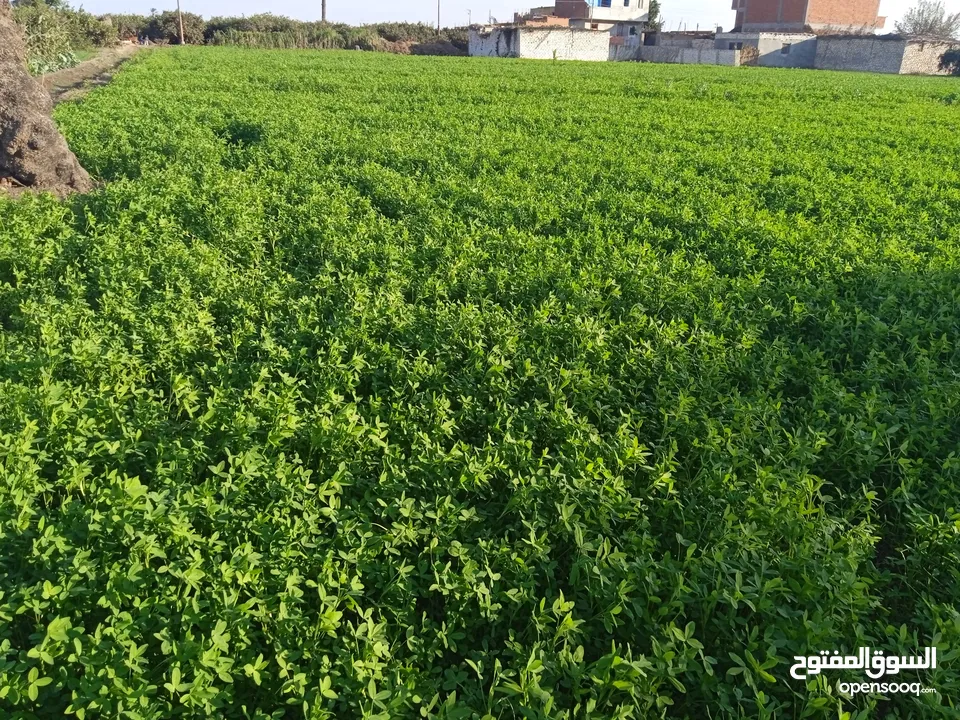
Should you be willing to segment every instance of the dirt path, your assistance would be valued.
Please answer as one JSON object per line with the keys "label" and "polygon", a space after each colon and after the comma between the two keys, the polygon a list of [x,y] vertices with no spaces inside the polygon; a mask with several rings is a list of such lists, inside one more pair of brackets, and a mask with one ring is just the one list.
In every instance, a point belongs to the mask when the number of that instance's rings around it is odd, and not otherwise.
{"label": "dirt path", "polygon": [[120,65],[141,49],[139,45],[122,45],[115,47],[102,49],[96,56],[73,67],[37,78],[49,92],[55,105],[67,101],[79,99],[93,89],[108,83]]}

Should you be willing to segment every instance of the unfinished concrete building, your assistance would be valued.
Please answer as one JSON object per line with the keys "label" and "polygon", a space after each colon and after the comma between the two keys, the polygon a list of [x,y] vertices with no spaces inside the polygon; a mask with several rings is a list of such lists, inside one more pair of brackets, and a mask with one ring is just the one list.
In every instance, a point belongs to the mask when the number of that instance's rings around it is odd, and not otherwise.
{"label": "unfinished concrete building", "polygon": [[873,32],[884,27],[886,18],[879,16],[880,0],[733,0],[732,9],[736,11],[734,32],[768,32],[791,33],[807,31],[822,32],[826,31],[841,32]]}
{"label": "unfinished concrete building", "polygon": [[554,10],[554,16],[568,19],[571,27],[604,31],[615,37],[640,36],[649,18],[649,0],[558,0]]}

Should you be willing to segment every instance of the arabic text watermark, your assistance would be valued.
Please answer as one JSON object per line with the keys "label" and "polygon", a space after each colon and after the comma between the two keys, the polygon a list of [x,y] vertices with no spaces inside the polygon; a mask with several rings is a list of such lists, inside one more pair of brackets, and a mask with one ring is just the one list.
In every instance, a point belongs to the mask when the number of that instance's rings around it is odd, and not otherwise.
{"label": "arabic text watermark", "polygon": [[[905,656],[886,656],[882,650],[860,647],[856,655],[842,656],[839,651],[821,651],[815,655],[794,657],[795,664],[790,669],[790,676],[798,680],[804,680],[830,670],[862,671],[870,680],[878,680],[887,676],[896,676],[902,671],[934,670],[937,666],[937,647],[925,647],[922,655],[913,657]],[[837,690],[842,694],[850,697],[867,693],[877,694],[906,693],[917,695],[937,692],[934,688],[926,687],[920,682],[842,682],[837,682]]]}
{"label": "arabic text watermark", "polygon": [[888,675],[897,675],[902,670],[922,670],[935,669],[937,665],[937,647],[925,647],[924,655],[912,658],[905,656],[884,656],[883,650],[873,650],[871,655],[871,648],[860,647],[857,655],[841,656],[839,651],[820,651],[818,655],[794,657],[795,663],[790,670],[791,677],[798,680],[819,674],[825,670],[862,670],[870,679],[878,679]]}

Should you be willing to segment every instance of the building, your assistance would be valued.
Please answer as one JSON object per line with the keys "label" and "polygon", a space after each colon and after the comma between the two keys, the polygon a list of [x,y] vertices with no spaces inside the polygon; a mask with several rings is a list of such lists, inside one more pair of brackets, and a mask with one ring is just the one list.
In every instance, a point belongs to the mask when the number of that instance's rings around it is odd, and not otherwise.
{"label": "building", "polygon": [[716,33],[714,45],[715,49],[742,50],[742,64],[758,65],[766,67],[796,68],[814,68],[817,49],[817,35],[809,33],[765,32],[745,32]]}
{"label": "building", "polygon": [[557,27],[519,24],[472,27],[469,31],[469,55],[485,57],[503,57],[537,59],[607,61],[610,57],[610,36],[608,32],[571,27]]}
{"label": "building", "polygon": [[647,62],[661,63],[694,64],[737,66],[741,64],[741,50],[728,48],[723,44],[717,43],[714,33],[698,32],[676,32],[672,33],[657,33],[646,36],[650,44],[643,44],[638,48],[637,59]]}
{"label": "building", "polygon": [[471,56],[535,58],[543,59],[614,60],[638,60],[638,51],[649,16],[649,0],[558,0],[557,5],[537,7],[523,13],[516,13],[512,25],[494,25],[471,28],[469,50]]}
{"label": "building", "polygon": [[753,32],[762,31],[777,32],[832,31],[873,32],[884,27],[886,18],[879,16],[880,0],[733,0],[732,9],[736,11],[734,31]]}
{"label": "building", "polygon": [[613,36],[640,36],[649,18],[649,0],[557,0],[553,14],[558,17],[569,19],[569,26],[608,32]]}
{"label": "building", "polygon": [[[592,4],[561,0],[555,8],[541,8],[518,18],[519,23],[470,28],[469,53],[474,56],[603,61],[643,61],[661,63],[701,64],[733,66],[754,65],[777,68],[809,68],[903,74],[948,74],[938,66],[944,54],[960,45],[935,39],[892,35],[747,30],[729,33],[717,32],[644,32],[648,9],[643,10],[644,20],[635,20],[649,0],[610,0],[624,5],[614,8],[604,5],[604,0],[592,0]],[[562,18],[547,12],[580,12],[585,4],[588,10],[587,17]],[[793,0],[778,0],[780,18]],[[806,13],[817,0],[797,0]],[[632,34],[630,28],[638,26],[644,28]]]}
{"label": "building", "polygon": [[515,13],[513,22],[517,25],[522,25],[548,27],[568,27],[570,22],[568,18],[564,18],[554,15],[554,6],[546,6],[533,8],[525,13]]}

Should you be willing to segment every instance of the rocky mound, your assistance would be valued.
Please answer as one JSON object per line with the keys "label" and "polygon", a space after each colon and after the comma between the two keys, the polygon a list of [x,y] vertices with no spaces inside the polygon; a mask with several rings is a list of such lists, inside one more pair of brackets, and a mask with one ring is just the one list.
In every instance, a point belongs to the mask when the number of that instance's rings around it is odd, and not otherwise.
{"label": "rocky mound", "polygon": [[48,191],[62,197],[72,192],[85,192],[92,189],[92,182],[88,174],[81,166],[51,119],[52,103],[48,94],[29,74],[25,67],[26,54],[20,31],[12,16],[9,0],[0,0],[0,178],[5,179],[0,188],[4,185]]}

